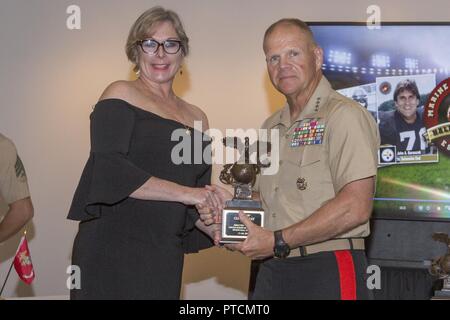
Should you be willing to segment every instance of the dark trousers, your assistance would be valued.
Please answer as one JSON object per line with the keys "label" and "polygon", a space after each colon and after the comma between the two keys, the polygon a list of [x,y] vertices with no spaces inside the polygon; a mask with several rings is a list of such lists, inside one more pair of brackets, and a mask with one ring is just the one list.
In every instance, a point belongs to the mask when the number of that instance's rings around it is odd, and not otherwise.
{"label": "dark trousers", "polygon": [[381,267],[381,290],[375,290],[374,295],[376,300],[428,300],[432,298],[435,290],[439,290],[441,284],[437,277],[430,275],[427,269],[399,268],[401,267]]}
{"label": "dark trousers", "polygon": [[[284,259],[269,259],[259,263],[256,279],[252,273],[251,280],[255,280],[254,290],[250,298],[254,300],[274,300],[279,299],[288,300],[297,299],[301,300],[322,299],[338,300],[343,299],[373,299],[373,293],[367,287],[367,269],[368,264],[364,251],[352,250],[345,250],[332,252],[323,252],[302,257],[296,257]],[[252,272],[256,272],[257,266],[252,264]],[[254,287],[251,282],[250,290]]]}

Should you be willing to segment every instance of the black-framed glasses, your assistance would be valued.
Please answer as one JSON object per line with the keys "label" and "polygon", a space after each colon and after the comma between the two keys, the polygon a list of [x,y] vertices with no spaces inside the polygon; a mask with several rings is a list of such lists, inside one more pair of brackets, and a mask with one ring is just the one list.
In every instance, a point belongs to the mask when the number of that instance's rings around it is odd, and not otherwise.
{"label": "black-framed glasses", "polygon": [[154,54],[158,51],[160,46],[162,46],[165,53],[170,54],[174,54],[178,53],[182,46],[182,42],[179,40],[170,39],[160,42],[157,41],[153,39],[144,39],[146,40],[141,40],[137,42],[145,53],[150,54]]}

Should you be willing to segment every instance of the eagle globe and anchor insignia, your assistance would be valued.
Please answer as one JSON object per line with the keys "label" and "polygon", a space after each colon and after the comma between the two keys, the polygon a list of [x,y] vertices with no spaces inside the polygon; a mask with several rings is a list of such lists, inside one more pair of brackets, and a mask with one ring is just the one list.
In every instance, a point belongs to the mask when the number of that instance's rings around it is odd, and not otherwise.
{"label": "eagle globe and anchor insignia", "polygon": [[425,106],[424,115],[424,122],[427,129],[425,136],[428,143],[436,145],[443,155],[450,156],[450,78],[447,78],[437,85],[431,93]]}
{"label": "eagle globe and anchor insignia", "polygon": [[306,190],[308,185],[305,178],[299,177],[296,182],[297,188],[302,191]]}

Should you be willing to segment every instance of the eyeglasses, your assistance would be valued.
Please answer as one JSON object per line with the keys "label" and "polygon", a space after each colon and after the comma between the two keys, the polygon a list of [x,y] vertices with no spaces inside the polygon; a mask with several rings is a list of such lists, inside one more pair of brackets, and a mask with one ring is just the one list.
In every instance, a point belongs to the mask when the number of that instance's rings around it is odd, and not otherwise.
{"label": "eyeglasses", "polygon": [[178,53],[181,48],[181,43],[183,43],[179,40],[175,40],[169,39],[162,42],[159,42],[153,39],[147,39],[138,41],[137,42],[145,53],[150,54],[154,54],[158,51],[160,46],[162,46],[165,53],[170,54],[174,54]]}

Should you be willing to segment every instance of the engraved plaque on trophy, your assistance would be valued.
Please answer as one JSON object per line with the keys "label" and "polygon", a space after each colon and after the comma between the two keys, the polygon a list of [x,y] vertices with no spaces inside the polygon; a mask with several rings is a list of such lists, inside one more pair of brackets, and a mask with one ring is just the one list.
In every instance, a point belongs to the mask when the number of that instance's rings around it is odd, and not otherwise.
{"label": "engraved plaque on trophy", "polygon": [[[262,227],[264,226],[264,212],[261,201],[252,198],[252,188],[256,180],[256,176],[260,173],[261,167],[266,166],[259,162],[259,147],[257,157],[257,164],[249,164],[249,138],[246,136],[244,145],[236,138],[232,138],[232,146],[238,149],[244,147],[245,163],[226,164],[220,175],[220,181],[225,184],[232,185],[234,189],[234,196],[232,200],[226,201],[225,206],[223,210],[221,219],[222,223],[222,244],[231,243],[237,243],[245,240],[248,234],[248,231],[244,224],[240,222],[238,212],[242,211],[246,214],[252,222]],[[230,138],[224,138],[224,144],[229,147]]]}

